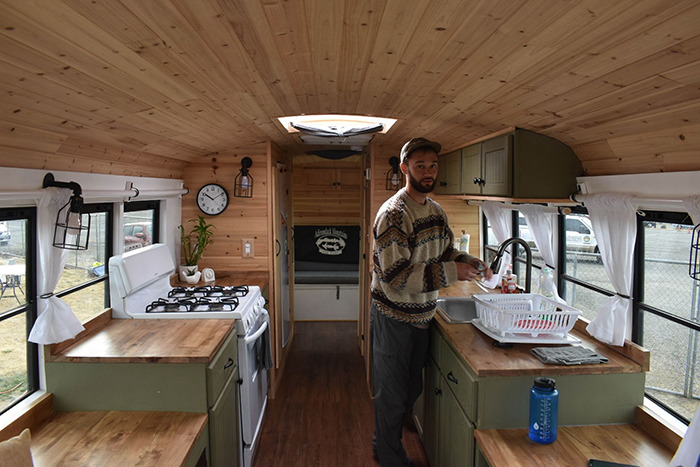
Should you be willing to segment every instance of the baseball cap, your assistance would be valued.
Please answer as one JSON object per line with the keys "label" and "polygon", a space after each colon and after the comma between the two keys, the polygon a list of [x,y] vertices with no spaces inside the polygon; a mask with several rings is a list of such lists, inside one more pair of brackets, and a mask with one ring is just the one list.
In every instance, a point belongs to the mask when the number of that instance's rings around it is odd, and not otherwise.
{"label": "baseball cap", "polygon": [[438,143],[430,141],[427,139],[422,137],[418,137],[410,140],[402,147],[400,155],[400,162],[404,163],[411,153],[419,148],[428,147],[434,150],[438,155],[441,150],[441,145]]}

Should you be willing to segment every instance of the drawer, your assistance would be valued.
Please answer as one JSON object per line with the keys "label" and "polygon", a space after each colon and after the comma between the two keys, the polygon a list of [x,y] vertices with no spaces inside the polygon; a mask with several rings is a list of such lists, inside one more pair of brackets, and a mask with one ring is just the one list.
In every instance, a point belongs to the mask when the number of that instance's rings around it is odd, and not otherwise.
{"label": "drawer", "polygon": [[469,418],[474,421],[476,416],[477,396],[477,383],[476,376],[468,369],[460,356],[455,353],[445,340],[442,340],[440,351],[440,370],[447,382],[448,386],[456,397],[457,401]]}
{"label": "drawer", "polygon": [[436,325],[433,324],[430,328],[430,335],[429,350],[430,354],[435,362],[440,366],[440,344],[442,340],[442,337],[439,331],[437,330]]}
{"label": "drawer", "polygon": [[233,372],[237,369],[237,337],[235,331],[232,331],[227,338],[211,362],[207,367],[206,373],[207,385],[207,398],[209,407],[215,402],[225,383]]}

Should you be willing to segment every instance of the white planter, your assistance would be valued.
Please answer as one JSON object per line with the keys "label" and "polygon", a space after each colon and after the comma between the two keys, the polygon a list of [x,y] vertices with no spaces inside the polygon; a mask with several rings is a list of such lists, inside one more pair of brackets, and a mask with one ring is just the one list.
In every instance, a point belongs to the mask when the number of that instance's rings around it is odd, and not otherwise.
{"label": "white planter", "polygon": [[191,266],[185,265],[181,265],[178,267],[179,277],[181,282],[188,282],[187,280],[187,276],[186,272],[194,270],[196,272],[198,271],[198,267],[197,265]]}
{"label": "white planter", "polygon": [[185,279],[188,284],[195,284],[199,282],[201,276],[201,272],[197,271],[194,275],[186,275]]}

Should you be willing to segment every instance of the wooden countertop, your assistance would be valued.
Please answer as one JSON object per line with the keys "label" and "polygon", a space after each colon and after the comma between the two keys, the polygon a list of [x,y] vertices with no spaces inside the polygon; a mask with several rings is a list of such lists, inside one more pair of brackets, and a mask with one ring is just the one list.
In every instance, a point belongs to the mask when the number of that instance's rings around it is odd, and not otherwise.
{"label": "wooden countertop", "polygon": [[[151,319],[143,320],[121,319],[112,319],[109,312],[85,324],[86,330],[78,335],[75,340],[52,346],[51,351],[46,353],[46,360],[52,362],[116,363],[209,363],[223,343],[227,335],[234,329],[235,319]],[[258,286],[262,289],[268,285],[269,277],[268,272],[223,271],[215,273],[217,278],[212,284],[225,286],[240,285]],[[177,275],[173,275],[170,282],[174,286],[189,286],[189,284],[179,281]],[[204,281],[195,285],[205,285]]]}
{"label": "wooden countertop", "polygon": [[638,425],[627,424],[625,425],[603,425],[559,427],[557,440],[549,445],[536,444],[530,440],[526,429],[476,430],[475,435],[480,448],[491,467],[529,467],[552,466],[587,467],[589,458],[612,462],[652,467],[667,467],[673,455],[672,451]]}
{"label": "wooden countertop", "polygon": [[[591,337],[584,331],[573,330],[571,334],[581,339],[581,345],[607,357],[610,362],[605,364],[581,365],[568,366],[544,364],[531,353],[532,348],[542,346],[544,344],[513,344],[512,348],[505,349],[493,347],[493,339],[487,336],[471,324],[448,324],[436,313],[434,321],[446,337],[478,376],[515,376],[604,374],[619,373],[638,373],[643,371],[644,366]],[[440,291],[440,297],[460,297],[487,293],[474,283],[468,282],[458,282]]]}
{"label": "wooden countertop", "polygon": [[50,361],[55,362],[112,363],[209,363],[223,343],[227,335],[234,329],[235,320],[229,319],[111,319],[102,326],[68,346],[51,354]]}
{"label": "wooden countertop", "polygon": [[55,412],[48,419],[31,429],[32,442],[31,447],[34,466],[39,467],[66,465],[120,466],[169,467],[184,465],[193,446],[207,424],[207,415],[194,413],[148,412]]}

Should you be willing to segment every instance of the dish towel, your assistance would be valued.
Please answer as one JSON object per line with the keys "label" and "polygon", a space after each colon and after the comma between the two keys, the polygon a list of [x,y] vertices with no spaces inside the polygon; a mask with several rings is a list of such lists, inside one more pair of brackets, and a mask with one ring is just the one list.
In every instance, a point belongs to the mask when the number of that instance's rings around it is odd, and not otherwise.
{"label": "dish towel", "polygon": [[261,356],[262,364],[266,370],[271,369],[273,365],[272,352],[270,326],[270,318],[268,313],[263,313],[264,320],[267,326],[262,336],[261,335],[262,343]]}
{"label": "dish towel", "polygon": [[546,364],[571,365],[589,364],[608,363],[608,358],[602,356],[587,348],[576,346],[568,347],[538,347],[531,350],[532,354]]}

